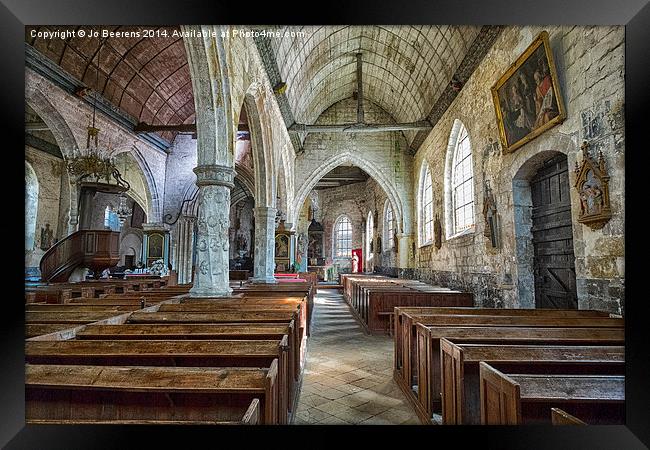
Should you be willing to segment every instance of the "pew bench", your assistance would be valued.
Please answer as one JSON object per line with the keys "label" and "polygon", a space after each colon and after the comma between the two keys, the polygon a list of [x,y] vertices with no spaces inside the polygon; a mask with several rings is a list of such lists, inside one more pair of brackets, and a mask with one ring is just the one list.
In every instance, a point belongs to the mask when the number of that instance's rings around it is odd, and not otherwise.
{"label": "pew bench", "polygon": [[249,410],[257,398],[261,424],[278,424],[278,387],[277,383],[278,361],[274,360],[268,368],[202,368],[180,367],[123,367],[76,365],[26,365],[25,379],[26,397],[25,411],[27,424],[103,423],[114,424],[215,424],[239,422],[245,419],[250,412],[254,421],[255,412]]}
{"label": "pew bench", "polygon": [[550,423],[549,408],[556,407],[581,417],[590,424],[621,424],[625,423],[624,392],[624,376],[608,375],[505,374],[484,362],[480,362],[480,397],[481,425],[513,425]]}
{"label": "pew bench", "polygon": [[288,354],[288,339],[285,334],[281,340],[189,341],[153,341],[149,340],[139,341],[118,340],[114,341],[86,340],[27,341],[25,348],[26,361],[30,364],[112,366],[156,366],[179,367],[268,367],[274,360],[278,360],[278,419],[281,424],[287,424],[290,401],[289,396],[289,383],[293,383],[293,377],[289,375]]}
{"label": "pew bench", "polygon": [[[528,327],[480,327],[476,326],[464,327],[432,327],[417,323],[418,343],[415,364],[415,377],[411,379],[411,389],[408,389],[410,399],[414,397],[417,406],[416,410],[423,411],[428,420],[435,411],[440,411],[441,405],[440,393],[442,392],[441,377],[441,339],[445,338],[455,343],[473,343],[507,345],[568,345],[572,346],[589,345],[624,345],[624,328],[550,328]],[[417,392],[415,398],[412,386],[416,386]],[[404,385],[403,381],[399,379],[398,384]]]}
{"label": "pew bench", "polygon": [[482,361],[501,371],[510,373],[551,374],[555,373],[572,374],[625,375],[624,346],[569,346],[470,344],[457,344],[443,337],[441,341],[441,392],[443,425],[480,425],[480,408],[479,363]]}
{"label": "pew bench", "polygon": [[551,423],[554,425],[586,425],[585,422],[566,412],[559,408],[551,408]]}

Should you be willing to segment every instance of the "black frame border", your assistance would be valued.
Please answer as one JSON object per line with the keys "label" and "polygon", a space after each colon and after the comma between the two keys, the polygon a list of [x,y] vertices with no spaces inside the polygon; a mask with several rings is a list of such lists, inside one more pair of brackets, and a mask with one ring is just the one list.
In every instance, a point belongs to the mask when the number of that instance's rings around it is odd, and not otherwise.
{"label": "black frame border", "polygon": [[[5,195],[2,196],[8,214],[0,221],[0,260],[4,268],[0,275],[11,281],[4,286],[0,316],[3,320],[1,348],[4,362],[0,375],[0,407],[1,407],[0,445],[7,448],[132,448],[139,436],[147,446],[166,447],[175,442],[185,447],[198,445],[198,439],[211,445],[247,445],[252,441],[311,447],[329,441],[344,442],[353,437],[360,442],[384,439],[393,434],[407,445],[417,445],[416,440],[426,440],[431,444],[441,444],[440,437],[455,443],[478,444],[489,448],[602,449],[650,448],[650,356],[644,331],[648,302],[643,296],[643,207],[635,207],[643,191],[639,181],[647,174],[643,162],[648,147],[644,129],[649,105],[648,83],[650,81],[650,5],[647,0],[410,0],[391,3],[367,0],[320,4],[275,3],[266,8],[221,0],[2,0],[0,4],[0,48],[3,64],[0,70],[1,122],[4,134],[3,158],[9,158],[11,167],[19,167],[20,147],[24,142],[24,26],[37,24],[171,25],[182,23],[280,24],[575,24],[575,25],[626,25],[625,57],[626,179],[626,426],[552,427],[552,426],[522,426],[522,427],[277,427],[24,426],[24,307],[23,307],[22,240],[9,238],[24,234],[24,219],[11,219],[12,212],[25,210],[19,194],[14,194],[13,186],[21,185],[21,171],[9,169],[2,173]],[[223,439],[236,439],[228,444]]]}

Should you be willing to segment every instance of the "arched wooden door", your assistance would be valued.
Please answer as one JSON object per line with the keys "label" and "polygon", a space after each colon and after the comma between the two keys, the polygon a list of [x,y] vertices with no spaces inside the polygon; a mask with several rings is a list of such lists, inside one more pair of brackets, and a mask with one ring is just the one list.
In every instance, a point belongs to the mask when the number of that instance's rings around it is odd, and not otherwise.
{"label": "arched wooden door", "polygon": [[537,308],[578,308],[576,288],[575,261],[574,254],[567,160],[566,155],[558,155],[547,162],[537,173],[531,181],[531,190],[533,207],[532,214],[532,229],[534,254],[535,302]]}

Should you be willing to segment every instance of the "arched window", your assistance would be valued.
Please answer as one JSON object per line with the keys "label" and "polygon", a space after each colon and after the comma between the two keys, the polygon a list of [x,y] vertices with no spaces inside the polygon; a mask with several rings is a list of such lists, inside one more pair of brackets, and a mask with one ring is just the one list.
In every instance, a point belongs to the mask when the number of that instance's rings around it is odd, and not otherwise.
{"label": "arched window", "polygon": [[372,243],[373,239],[373,233],[374,225],[372,211],[369,211],[366,223],[366,260],[370,260],[373,255]]}
{"label": "arched window", "polygon": [[335,223],[334,230],[334,249],[333,253],[336,258],[351,258],[352,227],[351,222],[347,216],[344,215],[339,217]]}
{"label": "arched window", "polygon": [[420,177],[420,183],[418,207],[419,227],[419,241],[421,246],[431,244],[433,241],[433,194],[431,174],[427,163],[425,161],[422,166]]}
{"label": "arched window", "polygon": [[383,226],[384,234],[383,242],[384,246],[384,251],[391,251],[394,247],[394,243],[395,223],[393,215],[393,210],[388,200],[386,200],[384,208],[384,222]]}
{"label": "arched window", "polygon": [[38,205],[39,186],[36,174],[31,165],[26,160],[25,165],[25,210],[26,214],[25,219],[25,250],[30,251],[34,249],[35,245],[36,224]]}
{"label": "arched window", "polygon": [[473,173],[473,162],[470,142],[466,127],[457,119],[453,125],[448,147],[445,180],[447,238],[450,238],[474,228],[474,196]]}
{"label": "arched window", "polygon": [[105,210],[104,220],[104,224],[105,228],[109,228],[113,231],[120,231],[120,226],[119,219],[116,213],[112,209],[110,205],[108,205]]}

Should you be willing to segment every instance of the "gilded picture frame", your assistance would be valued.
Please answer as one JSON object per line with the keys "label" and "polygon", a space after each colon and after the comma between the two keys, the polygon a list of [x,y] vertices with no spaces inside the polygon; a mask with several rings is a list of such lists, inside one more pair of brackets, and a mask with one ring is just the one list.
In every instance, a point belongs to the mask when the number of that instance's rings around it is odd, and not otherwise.
{"label": "gilded picture frame", "polygon": [[549,34],[543,30],[522,54],[506,71],[491,88],[503,154],[511,153],[553,127],[563,122],[566,118],[566,112],[559,84],[553,56],[549,42]]}

